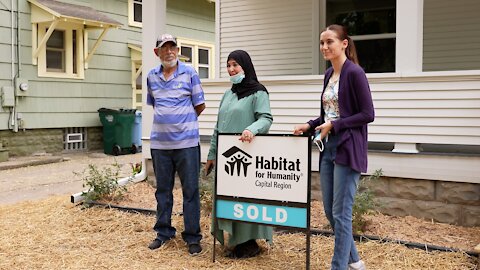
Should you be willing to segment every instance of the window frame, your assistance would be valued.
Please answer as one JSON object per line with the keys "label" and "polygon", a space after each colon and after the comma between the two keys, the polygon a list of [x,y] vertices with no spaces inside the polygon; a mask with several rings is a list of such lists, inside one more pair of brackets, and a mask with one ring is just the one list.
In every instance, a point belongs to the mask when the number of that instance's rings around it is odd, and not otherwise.
{"label": "window frame", "polygon": [[[54,72],[65,73],[66,71],[66,34],[64,30],[57,29],[53,31],[53,32],[49,39],[46,43],[46,58],[45,56],[46,62],[46,71],[49,72]],[[48,53],[49,51],[58,52],[60,52],[62,56],[60,60],[61,60],[61,68],[59,69],[52,69],[52,67],[49,71],[48,64]],[[53,36],[55,32],[55,31],[60,32],[62,32],[62,47],[60,48],[54,47],[50,47],[48,46],[48,42]]]}
{"label": "window frame", "polygon": [[183,56],[188,57],[187,55],[182,52],[182,47],[187,47],[191,49],[191,53],[192,57],[189,57],[188,62],[185,60],[184,63],[187,63],[185,64],[193,66],[193,58],[194,50],[195,50],[194,46],[187,44],[181,44],[183,45],[178,45],[178,46],[180,49],[179,53]]}
{"label": "window frame", "polygon": [[[84,79],[84,48],[83,50],[84,42],[84,32],[83,25],[67,23],[60,23],[56,26],[54,31],[64,31],[64,41],[65,59],[64,63],[65,67],[65,72],[57,71],[49,71],[47,68],[47,57],[46,53],[47,49],[46,44],[41,50],[38,56],[38,76],[42,77],[63,78]],[[45,35],[50,24],[48,23],[39,23],[37,31],[37,42],[41,41]],[[73,47],[73,36],[74,30],[77,34],[75,39],[76,43]],[[75,61],[72,57],[76,57]],[[77,73],[73,73],[75,69]],[[76,64],[75,68],[72,66]],[[74,48],[76,52],[73,52]]]}
{"label": "window frame", "polygon": [[[212,64],[211,57],[211,49],[206,47],[198,46],[197,50],[196,50],[198,61],[198,69],[197,69],[200,76],[200,68],[208,68],[208,74],[209,74],[207,79],[209,79],[212,77],[211,70],[211,62]],[[200,49],[208,51],[208,64],[204,64],[199,62],[199,51]]]}
{"label": "window frame", "polygon": [[[398,28],[398,21],[396,27],[396,28],[394,33],[365,34],[363,35],[351,35],[350,37],[354,42],[359,41],[369,41],[378,40],[391,39],[395,40],[395,48],[394,69],[393,71],[377,72],[369,72],[366,74],[393,74],[397,73],[397,63],[398,59],[397,58],[398,42],[397,38]],[[319,11],[319,19],[323,21],[320,30],[326,27],[330,23],[327,20],[327,0],[322,0],[319,6],[324,12]],[[327,61],[324,60],[321,54],[319,54],[319,72],[326,70],[327,66]],[[395,7],[395,11],[397,17],[398,15],[398,5],[396,2]],[[356,11],[356,10],[345,10],[342,12]],[[358,10],[359,11],[366,10],[365,8]]]}
{"label": "window frame", "polygon": [[[191,63],[186,63],[192,66],[197,72],[199,75],[199,68],[201,67],[205,68],[209,68],[208,74],[208,78],[200,78],[203,79],[213,79],[215,76],[215,47],[213,43],[180,37],[177,37],[177,45],[180,49],[183,46],[192,48],[192,56]],[[199,63],[199,49],[208,50],[209,53],[208,58],[209,65]],[[181,55],[181,49],[180,52]]]}
{"label": "window frame", "polygon": [[[137,0],[128,0],[128,22],[129,26],[137,27],[141,28],[143,27],[143,23],[141,22],[135,21],[134,14],[135,8],[135,4],[140,4],[143,10],[143,3],[141,2],[139,3],[135,1]],[[143,22],[143,17],[142,20]]]}

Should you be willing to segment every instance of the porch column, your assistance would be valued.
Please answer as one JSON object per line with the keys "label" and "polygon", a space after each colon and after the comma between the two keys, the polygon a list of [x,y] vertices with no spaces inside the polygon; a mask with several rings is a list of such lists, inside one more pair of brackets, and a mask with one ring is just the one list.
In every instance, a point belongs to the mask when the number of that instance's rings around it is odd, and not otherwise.
{"label": "porch column", "polygon": [[[146,80],[149,71],[154,67],[160,63],[153,51],[157,37],[166,32],[166,0],[154,0],[150,1],[143,1],[142,10],[142,64],[143,62],[142,70],[142,116],[142,138],[149,137],[153,120],[153,112],[152,107],[146,104],[147,91]],[[151,158],[150,153],[150,145],[149,140],[142,140],[142,152],[143,158]]]}
{"label": "porch column", "polygon": [[[396,61],[395,72],[401,76],[406,76],[422,72],[423,56],[423,12],[424,0],[396,0]],[[392,152],[411,153],[416,153],[420,152],[418,144],[412,143],[396,143]]]}

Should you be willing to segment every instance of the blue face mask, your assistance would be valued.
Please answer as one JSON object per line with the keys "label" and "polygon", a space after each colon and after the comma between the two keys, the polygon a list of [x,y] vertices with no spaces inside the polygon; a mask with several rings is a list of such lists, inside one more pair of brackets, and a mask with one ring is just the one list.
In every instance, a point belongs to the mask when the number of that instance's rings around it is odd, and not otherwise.
{"label": "blue face mask", "polygon": [[244,78],[245,78],[245,74],[243,73],[238,73],[238,74],[231,76],[230,75],[230,80],[233,84],[237,84],[241,83]]}

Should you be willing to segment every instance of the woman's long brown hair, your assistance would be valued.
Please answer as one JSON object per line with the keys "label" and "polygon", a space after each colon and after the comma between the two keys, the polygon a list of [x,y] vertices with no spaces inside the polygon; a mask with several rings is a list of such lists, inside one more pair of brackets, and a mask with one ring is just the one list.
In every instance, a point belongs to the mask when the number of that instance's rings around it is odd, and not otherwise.
{"label": "woman's long brown hair", "polygon": [[345,38],[348,42],[348,45],[345,52],[348,59],[355,63],[355,64],[359,64],[358,56],[357,55],[356,48],[352,39],[348,36],[346,27],[345,27],[341,25],[333,24],[327,27],[326,27],[324,31],[321,32],[323,32],[329,30],[335,32],[340,40],[344,40]]}

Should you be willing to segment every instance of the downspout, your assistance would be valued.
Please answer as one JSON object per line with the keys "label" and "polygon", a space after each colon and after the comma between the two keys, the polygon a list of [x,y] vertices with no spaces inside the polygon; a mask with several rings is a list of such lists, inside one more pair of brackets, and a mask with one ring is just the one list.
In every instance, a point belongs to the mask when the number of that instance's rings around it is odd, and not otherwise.
{"label": "downspout", "polygon": [[[19,7],[19,0],[17,0],[16,3],[16,56],[17,68],[16,72],[13,77],[14,89],[14,104],[12,116],[13,118],[13,131],[18,133],[19,129],[19,123],[17,115],[18,115],[18,108],[16,108],[16,107],[18,103],[18,96],[16,96],[16,79],[20,77],[20,64],[21,66],[20,59],[20,42],[19,38],[20,34]],[[11,0],[12,10],[12,26],[13,24],[13,16],[14,10],[13,6],[14,0]],[[13,48],[12,46],[12,59],[13,57]],[[13,41],[13,32],[12,34],[12,43]]]}
{"label": "downspout", "polygon": [[[122,178],[117,180],[117,182],[119,186],[123,186],[129,183],[135,183],[140,182],[146,179],[147,178],[147,174],[146,167],[147,167],[146,163],[146,159],[142,159],[142,171],[132,176]],[[71,195],[71,203],[77,203],[82,201],[85,199],[82,195],[83,191],[78,193],[74,194]],[[83,192],[88,192],[88,190],[87,190]]]}
{"label": "downspout", "polygon": [[[11,0],[11,33],[11,83],[13,88],[15,88],[15,76],[16,78],[15,69],[15,44],[14,40],[15,36],[14,31],[14,0]],[[16,101],[15,90],[14,92],[14,102],[13,106],[10,110],[9,128],[12,128],[14,132],[18,132],[18,127],[16,119],[16,107],[17,99]],[[18,25],[17,28],[18,30]]]}
{"label": "downspout", "polygon": [[15,82],[14,79],[16,75],[15,72],[15,47],[14,36],[15,38],[14,31],[14,0],[11,0],[11,44],[11,82],[13,87],[15,86]]}
{"label": "downspout", "polygon": [[21,77],[21,69],[22,71],[21,64],[21,50],[20,33],[21,29],[20,25],[19,2],[21,0],[17,0],[17,23],[17,62],[17,77]]}
{"label": "downspout", "polygon": [[[17,0],[16,3],[16,26],[17,30],[16,35],[17,33],[16,40],[16,49],[17,71],[15,75],[14,80],[16,80],[16,78],[20,78],[21,65],[20,48],[21,44],[20,39],[20,33],[21,29],[20,24],[19,4],[19,0]],[[18,103],[18,96],[15,94],[14,101],[14,108],[16,109],[14,114],[13,115],[15,124],[14,125],[14,132],[18,132],[19,130],[19,120],[17,116],[18,116],[18,108],[16,108],[16,107]],[[23,126],[23,130],[25,133],[25,129]],[[12,9],[12,15],[13,13],[13,7]],[[16,89],[15,89],[14,93],[16,93]],[[13,4],[13,0],[12,0],[12,4]]]}

